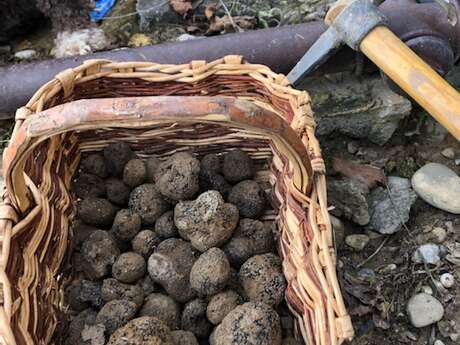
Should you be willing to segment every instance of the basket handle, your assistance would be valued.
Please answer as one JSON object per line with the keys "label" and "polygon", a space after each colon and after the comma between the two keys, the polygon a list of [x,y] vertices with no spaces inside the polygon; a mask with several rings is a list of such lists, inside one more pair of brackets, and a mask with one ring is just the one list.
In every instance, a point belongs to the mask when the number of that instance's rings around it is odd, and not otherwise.
{"label": "basket handle", "polygon": [[29,116],[15,134],[15,146],[10,146],[5,150],[3,163],[5,171],[5,182],[12,198],[20,210],[24,211],[30,206],[27,196],[27,188],[20,170],[29,148],[33,142],[72,130],[80,129],[85,130],[103,127],[118,127],[139,126],[140,122],[146,125],[160,121],[223,122],[231,123],[237,126],[259,128],[287,142],[297,154],[302,164],[307,171],[308,181],[294,181],[298,189],[305,193],[310,191],[313,172],[308,152],[306,147],[297,133],[280,115],[271,110],[240,98],[224,96],[146,96],[144,97],[128,97],[79,100],[59,105]]}

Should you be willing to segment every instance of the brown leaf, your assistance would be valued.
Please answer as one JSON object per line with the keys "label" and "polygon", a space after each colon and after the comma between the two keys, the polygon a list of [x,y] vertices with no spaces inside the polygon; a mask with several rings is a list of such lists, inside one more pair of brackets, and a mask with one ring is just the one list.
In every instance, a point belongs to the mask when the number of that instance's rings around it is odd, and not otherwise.
{"label": "brown leaf", "polygon": [[251,16],[236,16],[231,18],[227,16],[219,17],[215,16],[211,21],[208,31],[208,33],[230,32],[234,32],[237,28],[244,29],[250,29],[254,28],[257,22],[256,18]]}
{"label": "brown leaf", "polygon": [[185,15],[188,11],[192,9],[192,5],[191,0],[170,0],[170,5],[173,10],[180,15]]}
{"label": "brown leaf", "polygon": [[338,173],[351,179],[359,181],[363,183],[370,189],[371,189],[377,186],[377,184],[384,184],[386,180],[385,174],[382,169],[369,165],[360,164],[356,163],[346,160],[338,158],[333,158],[333,170]]}
{"label": "brown leaf", "polygon": [[207,6],[206,7],[204,12],[207,19],[211,20],[215,15],[217,8],[216,4],[211,4]]}

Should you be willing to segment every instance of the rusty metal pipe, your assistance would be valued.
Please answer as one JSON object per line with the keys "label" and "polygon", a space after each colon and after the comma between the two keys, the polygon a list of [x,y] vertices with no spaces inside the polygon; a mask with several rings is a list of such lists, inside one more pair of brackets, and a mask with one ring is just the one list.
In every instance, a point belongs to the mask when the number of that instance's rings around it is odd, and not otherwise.
{"label": "rusty metal pipe", "polygon": [[[12,65],[0,68],[0,118],[11,117],[15,109],[26,103],[35,90],[64,69],[77,66],[87,59],[101,58],[122,61],[135,60],[140,61],[145,60],[156,61],[160,63],[185,63],[192,60],[213,60],[228,54],[242,54],[248,62],[266,64],[276,72],[287,73],[325,30],[326,26],[321,22],[312,22],[304,24],[225,35],[174,43],[168,43],[132,49],[122,49],[63,59],[50,60]],[[380,7],[389,20],[389,27],[401,37],[412,37],[429,33],[446,39],[456,57],[460,54],[460,25],[453,27],[448,24],[447,17],[435,3],[418,4],[411,0],[388,0]],[[328,73],[353,68],[354,54],[350,49],[344,49],[318,71],[318,73]]]}

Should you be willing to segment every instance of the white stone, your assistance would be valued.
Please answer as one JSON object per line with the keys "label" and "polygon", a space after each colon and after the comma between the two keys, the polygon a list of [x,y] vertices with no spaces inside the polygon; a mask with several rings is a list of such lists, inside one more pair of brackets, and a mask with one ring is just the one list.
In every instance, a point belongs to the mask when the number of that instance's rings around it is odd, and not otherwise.
{"label": "white stone", "polygon": [[14,54],[14,57],[20,60],[26,60],[31,59],[37,56],[37,52],[35,50],[31,49],[27,49],[25,50],[19,51]]}
{"label": "white stone", "polygon": [[358,251],[360,251],[364,249],[368,243],[369,242],[369,238],[367,235],[363,234],[351,234],[353,235],[348,235],[345,240],[346,244],[352,248]]}
{"label": "white stone", "polygon": [[434,242],[440,244],[444,242],[446,240],[447,236],[447,231],[444,229],[440,227],[437,227],[432,230],[431,234]]}
{"label": "white stone", "polygon": [[450,288],[455,284],[455,280],[453,275],[449,273],[445,273],[440,276],[440,281],[442,285],[446,288]]}
{"label": "white stone", "polygon": [[431,295],[433,294],[433,291],[431,287],[427,285],[425,285],[420,288],[420,292],[421,292]]}
{"label": "white stone", "polygon": [[416,263],[420,263],[435,264],[439,262],[440,260],[440,249],[439,245],[433,243],[430,243],[422,245],[421,246],[417,248],[413,255],[412,260]]}
{"label": "white stone", "polygon": [[433,345],[444,345],[446,344],[442,341],[438,339],[438,340],[435,341]]}
{"label": "white stone", "polygon": [[427,203],[442,210],[456,214],[460,214],[460,198],[458,197],[460,194],[460,178],[454,171],[443,165],[436,163],[429,163],[418,170],[412,177],[412,186],[416,193]]}
{"label": "white stone", "polygon": [[455,157],[455,152],[453,148],[451,147],[447,147],[449,148],[444,149],[441,153],[444,157],[450,159],[454,159]]}
{"label": "white stone", "polygon": [[410,321],[413,326],[418,328],[427,326],[435,323],[441,320],[444,314],[444,308],[440,302],[437,299],[430,295],[425,293],[419,293],[410,298],[407,305],[407,313]]}

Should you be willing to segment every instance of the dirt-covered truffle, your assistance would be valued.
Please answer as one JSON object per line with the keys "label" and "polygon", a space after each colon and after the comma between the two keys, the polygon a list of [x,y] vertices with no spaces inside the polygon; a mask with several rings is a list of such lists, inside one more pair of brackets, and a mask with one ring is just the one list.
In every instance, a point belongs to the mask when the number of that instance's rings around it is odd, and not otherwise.
{"label": "dirt-covered truffle", "polygon": [[115,208],[108,200],[100,198],[92,198],[83,199],[77,203],[77,211],[78,217],[86,223],[92,225],[105,228],[111,226],[115,216],[116,210]]}
{"label": "dirt-covered truffle", "polygon": [[260,221],[246,218],[240,220],[238,225],[231,239],[224,245],[223,249],[231,264],[236,267],[240,266],[251,257],[258,254],[264,254],[274,250],[274,239],[270,223],[265,223]]}
{"label": "dirt-covered truffle", "polygon": [[132,320],[122,327],[116,330],[111,336],[107,344],[108,345],[172,345],[171,333],[168,327],[160,320],[154,317],[140,317]]}
{"label": "dirt-covered truffle", "polygon": [[212,330],[212,325],[207,319],[206,315],[206,311],[207,305],[205,301],[201,299],[195,299],[185,304],[181,319],[181,329],[183,330],[192,332],[198,338],[205,338],[209,336]]}
{"label": "dirt-covered truffle", "polygon": [[133,238],[131,242],[133,251],[143,256],[144,258],[148,259],[153,252],[155,248],[161,241],[161,240],[157,233],[147,229],[141,231]]}
{"label": "dirt-covered truffle", "polygon": [[133,188],[145,182],[147,177],[147,169],[145,164],[143,160],[136,158],[128,161],[124,168],[123,173],[123,182],[127,185]]}
{"label": "dirt-covered truffle", "polygon": [[179,202],[175,207],[174,216],[175,223],[181,237],[191,241],[192,245],[197,249],[203,252],[213,247],[219,247],[229,239],[237,225],[239,217],[237,208],[233,205],[225,202],[219,192],[215,191],[207,191],[199,196],[196,200]]}
{"label": "dirt-covered truffle", "polygon": [[65,344],[70,345],[79,345],[82,343],[81,334],[82,330],[84,329],[85,325],[91,325],[95,324],[97,312],[92,309],[85,309],[74,317],[72,319],[69,325],[67,334],[66,335]]}
{"label": "dirt-covered truffle", "polygon": [[161,285],[172,298],[179,302],[183,303],[188,301],[193,298],[194,294],[189,283],[191,269],[198,256],[196,252],[189,243],[180,239],[170,238],[160,243],[148,260],[148,271],[153,281]]}
{"label": "dirt-covered truffle", "polygon": [[232,188],[230,184],[226,181],[222,175],[216,174],[211,174],[207,172],[200,172],[200,190],[202,191],[215,190],[222,194],[223,198],[227,198]]}
{"label": "dirt-covered truffle", "polygon": [[112,226],[112,231],[115,237],[116,237],[120,240],[129,241],[134,238],[141,228],[141,219],[139,215],[133,212],[129,209],[122,209],[117,212],[114,220]]}
{"label": "dirt-covered truffle", "polygon": [[122,176],[124,167],[129,160],[134,156],[134,154],[128,144],[123,142],[115,142],[117,143],[112,143],[107,146],[104,150],[104,155],[109,173],[113,176]]}
{"label": "dirt-covered truffle", "polygon": [[122,206],[127,205],[131,191],[129,187],[124,184],[122,180],[115,178],[110,178],[105,181],[106,187],[106,195],[108,200],[114,204]]}
{"label": "dirt-covered truffle", "polygon": [[230,265],[228,260],[223,251],[218,248],[211,248],[200,256],[193,266],[190,273],[190,283],[193,290],[200,296],[208,296],[213,295],[225,288],[230,277]]}
{"label": "dirt-covered truffle", "polygon": [[181,152],[173,155],[165,161],[161,163],[156,172],[155,177],[155,184],[162,195],[169,199],[174,201],[187,200],[192,198],[199,192],[199,180],[200,162],[189,153]]}
{"label": "dirt-covered truffle", "polygon": [[159,158],[155,156],[150,156],[152,157],[147,158],[145,162],[146,170],[146,174],[147,182],[152,183],[156,182],[155,181],[155,175],[157,170],[161,163],[160,159]]}
{"label": "dirt-covered truffle", "polygon": [[134,212],[140,215],[143,225],[154,225],[155,221],[164,213],[168,210],[169,204],[166,202],[158,191],[154,184],[150,184],[146,183],[148,184],[143,184],[137,187],[131,192],[129,200],[129,208]]}
{"label": "dirt-covered truffle", "polygon": [[90,154],[82,159],[80,164],[82,171],[91,174],[98,176],[101,178],[106,178],[108,175],[108,171],[105,159],[103,155],[98,153]]}
{"label": "dirt-covered truffle", "polygon": [[146,271],[146,263],[144,258],[140,254],[133,252],[127,252],[121,254],[116,260],[112,267],[112,273],[114,277],[121,282],[126,283],[133,283],[143,277]]}
{"label": "dirt-covered truffle", "polygon": [[77,311],[81,311],[90,307],[99,308],[103,305],[103,300],[101,296],[101,285],[99,282],[95,282],[86,280],[80,280],[72,283],[66,290],[66,301],[72,309]]}
{"label": "dirt-covered truffle", "polygon": [[174,237],[178,236],[178,231],[176,225],[175,227],[174,218],[174,212],[172,211],[168,211],[159,217],[155,223],[155,232],[160,236],[165,239],[167,238]]}
{"label": "dirt-covered truffle", "polygon": [[79,219],[76,219],[72,222],[71,227],[72,232],[73,236],[72,239],[74,248],[80,246],[94,231],[98,230],[98,228],[87,224],[83,222],[83,221]]}
{"label": "dirt-covered truffle", "polygon": [[282,270],[282,266],[280,258],[271,253],[260,255],[254,256],[245,262],[241,267],[239,273],[240,282],[243,287],[246,296],[253,302],[262,302],[270,306],[276,306],[283,300],[286,287],[285,279]]}
{"label": "dirt-covered truffle", "polygon": [[218,325],[224,318],[224,317],[239,305],[243,303],[243,299],[239,294],[232,290],[226,290],[215,295],[211,298],[207,307],[206,315],[209,321],[215,325]]}
{"label": "dirt-covered truffle", "polygon": [[114,238],[106,231],[100,230],[96,230],[83,242],[81,250],[81,263],[84,273],[91,279],[101,279],[110,273],[112,265],[113,265],[116,259],[120,255],[120,251],[115,242]]}
{"label": "dirt-covered truffle", "polygon": [[226,180],[232,183],[239,182],[243,180],[250,179],[254,176],[254,168],[252,160],[245,152],[239,149],[231,151],[224,156],[223,163],[223,173]]}
{"label": "dirt-covered truffle", "polygon": [[130,301],[126,300],[112,300],[105,304],[98,313],[96,319],[96,323],[101,323],[105,326],[107,334],[111,334],[117,329],[125,325],[129,321],[134,318],[137,308],[136,304]]}
{"label": "dirt-covered truffle", "polygon": [[212,153],[204,156],[201,160],[200,165],[201,167],[200,172],[206,172],[213,175],[222,173],[222,156]]}
{"label": "dirt-covered truffle", "polygon": [[247,345],[280,345],[282,336],[280,319],[277,313],[270,307],[262,303],[257,303],[249,302],[237,307],[233,310],[224,318],[222,322],[215,330],[213,334],[213,345],[226,345],[230,344]]}
{"label": "dirt-covered truffle", "polygon": [[104,197],[106,193],[106,188],[103,179],[95,175],[86,173],[80,173],[78,177],[73,181],[71,187],[71,191],[74,192],[77,197],[83,199],[91,197]]}
{"label": "dirt-covered truffle", "polygon": [[175,330],[179,328],[181,315],[180,312],[180,308],[179,304],[170,297],[166,295],[158,293],[153,293],[146,297],[144,304],[139,312],[139,316],[152,316],[157,318],[163,321],[171,330]]}
{"label": "dirt-covered truffle", "polygon": [[199,345],[198,341],[194,334],[192,332],[188,331],[181,330],[177,330],[171,332],[172,341],[173,345]]}
{"label": "dirt-covered truffle", "polygon": [[103,281],[101,289],[101,294],[103,301],[108,302],[114,300],[127,300],[131,301],[136,304],[137,308],[139,308],[142,306],[144,299],[144,292],[141,286],[137,285],[125,284],[120,282],[116,279],[112,278],[108,278]]}
{"label": "dirt-covered truffle", "polygon": [[141,287],[142,288],[144,292],[144,296],[146,296],[150,294],[159,290],[159,286],[153,281],[149,274],[147,274],[137,282],[137,285]]}
{"label": "dirt-covered truffle", "polygon": [[265,193],[258,183],[252,180],[246,180],[239,183],[233,187],[229,194],[228,201],[233,204],[237,207],[240,213],[241,217],[250,218],[256,219],[261,216],[265,208],[266,204],[266,198]]}

